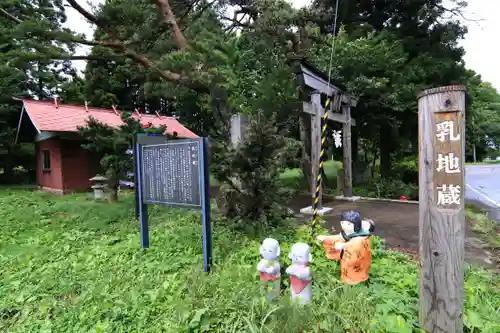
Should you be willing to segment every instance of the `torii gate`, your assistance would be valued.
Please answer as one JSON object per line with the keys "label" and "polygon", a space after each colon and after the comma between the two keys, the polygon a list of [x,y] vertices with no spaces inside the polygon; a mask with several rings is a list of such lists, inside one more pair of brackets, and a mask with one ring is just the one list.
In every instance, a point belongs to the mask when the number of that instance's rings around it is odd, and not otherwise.
{"label": "torii gate", "polygon": [[[343,152],[343,199],[353,201],[357,201],[359,197],[352,197],[352,175],[351,126],[355,126],[355,121],[351,116],[351,107],[356,107],[358,99],[351,95],[346,93],[337,86],[328,83],[328,76],[323,73],[300,57],[292,59],[294,72],[297,76],[298,82],[302,90],[303,108],[303,112],[311,115],[311,144],[312,188],[314,197],[317,177],[319,169],[319,159],[321,148],[321,119],[324,114],[324,109],[321,96],[332,97],[329,110],[328,119],[343,124],[342,132],[343,134],[342,142]],[[319,198],[319,214],[325,214],[333,208],[322,207],[321,203],[322,193],[321,188]],[[301,209],[301,213],[312,214],[312,206]],[[337,100],[340,105],[333,105],[333,96],[337,96]]]}

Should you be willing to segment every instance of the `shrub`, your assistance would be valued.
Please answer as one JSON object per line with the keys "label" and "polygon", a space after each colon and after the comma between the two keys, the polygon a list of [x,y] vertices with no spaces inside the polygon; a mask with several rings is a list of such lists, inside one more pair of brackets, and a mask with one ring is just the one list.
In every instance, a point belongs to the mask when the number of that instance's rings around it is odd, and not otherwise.
{"label": "shrub", "polygon": [[130,113],[122,112],[121,118],[123,125],[116,127],[109,126],[92,117],[86,120],[85,126],[78,127],[79,134],[87,141],[81,147],[91,152],[101,154],[101,166],[108,180],[108,188],[111,194],[109,198],[113,201],[118,200],[119,181],[123,179],[127,179],[127,175],[133,167],[133,161],[127,152],[131,149],[133,143],[134,135],[138,133],[153,133],[160,134],[166,132],[166,126],[146,128],[143,128],[139,120],[133,118]]}
{"label": "shrub", "polygon": [[17,166],[12,169],[12,173],[14,178],[14,182],[17,184],[24,184],[29,182],[29,178],[30,174],[29,170],[28,170],[22,166]]}
{"label": "shrub", "polygon": [[418,186],[411,184],[407,184],[400,180],[386,180],[382,179],[363,186],[354,187],[354,194],[367,197],[371,197],[389,199],[400,199],[400,197],[404,195],[408,200],[418,200]]}
{"label": "shrub", "polygon": [[257,114],[249,117],[249,122],[245,138],[234,148],[228,139],[229,135],[222,136],[217,140],[212,141],[211,148],[213,170],[212,174],[220,185],[220,195],[218,199],[218,206],[231,224],[236,228],[257,229],[274,226],[287,215],[287,210],[284,205],[293,191],[283,187],[280,181],[280,175],[284,165],[290,163],[290,159],[296,157],[301,145],[295,140],[287,138],[285,133],[279,130],[274,116],[266,116],[262,111]]}
{"label": "shrub", "polygon": [[395,179],[398,179],[405,183],[410,184],[418,184],[419,167],[418,162],[418,157],[413,156],[409,156],[402,159],[394,163],[393,169],[395,177]]}

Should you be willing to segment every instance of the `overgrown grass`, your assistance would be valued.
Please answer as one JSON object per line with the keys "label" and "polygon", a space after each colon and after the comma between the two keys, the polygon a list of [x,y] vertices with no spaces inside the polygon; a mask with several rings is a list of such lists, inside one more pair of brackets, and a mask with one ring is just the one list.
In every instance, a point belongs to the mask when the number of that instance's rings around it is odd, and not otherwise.
{"label": "overgrown grass", "polygon": [[[17,191],[1,191],[2,225],[0,242],[0,332],[215,332],[275,332],[292,333],[302,328],[307,332],[314,332],[320,322],[321,332],[355,333],[380,332],[411,332],[417,324],[418,311],[417,266],[405,255],[384,250],[380,239],[374,238],[374,254],[370,286],[344,287],[339,280],[339,269],[336,263],[327,261],[323,249],[317,245],[313,246],[314,301],[304,308],[288,305],[289,289],[283,290],[282,301],[268,306],[261,294],[262,290],[255,267],[259,260],[258,247],[261,240],[232,232],[215,220],[213,230],[214,258],[215,268],[208,276],[202,272],[201,233],[200,219],[197,213],[155,206],[150,206],[151,249],[140,250],[138,224],[134,219],[132,197],[126,197],[117,204],[107,204],[90,201],[84,195],[57,197],[37,192]],[[493,333],[500,331],[500,294],[498,277],[481,270],[468,268],[467,272],[465,322],[474,332]],[[303,241],[313,244],[308,230],[288,227],[268,233],[280,241],[282,246],[281,266],[289,266],[287,254],[292,242]]]}
{"label": "overgrown grass", "polygon": [[[302,170],[299,168],[292,169],[288,169],[283,172],[280,177],[283,186],[294,189],[299,189],[303,190],[308,188],[307,182],[311,181],[304,178]],[[342,168],[342,163],[338,161],[329,160],[324,163],[324,167],[325,173],[327,177],[327,186],[331,188],[336,188],[337,179],[336,179],[338,170]]]}
{"label": "overgrown grass", "polygon": [[[298,190],[304,190],[308,188],[307,182],[309,181],[304,178],[302,170],[299,168],[294,168],[290,169],[286,169],[281,173],[280,178],[283,186],[291,189]],[[327,176],[328,183],[326,184],[331,188],[336,188],[336,179],[338,170],[342,167],[342,162],[329,160],[324,163],[325,172]],[[218,186],[218,181],[211,175],[210,182],[212,186]]]}
{"label": "overgrown grass", "polygon": [[365,197],[385,199],[399,199],[403,196],[405,196],[407,200],[418,200],[418,186],[413,184],[407,184],[400,180],[391,179],[387,180],[382,179],[374,180],[370,183],[362,185],[358,185],[353,188],[353,194],[358,196]]}
{"label": "overgrown grass", "polygon": [[488,217],[487,213],[481,210],[474,207],[468,207],[467,211],[467,215],[470,219],[472,223],[472,228],[481,235],[481,237],[485,242],[488,246],[490,251],[494,257],[496,261],[499,268],[500,268],[500,222],[492,220]]}

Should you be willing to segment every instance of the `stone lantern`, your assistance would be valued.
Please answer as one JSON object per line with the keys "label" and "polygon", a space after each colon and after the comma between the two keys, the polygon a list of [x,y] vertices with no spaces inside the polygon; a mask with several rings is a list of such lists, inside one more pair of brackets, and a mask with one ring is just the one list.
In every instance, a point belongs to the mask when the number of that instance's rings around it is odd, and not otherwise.
{"label": "stone lantern", "polygon": [[102,200],[106,197],[105,196],[104,192],[107,185],[106,183],[108,179],[105,177],[98,174],[97,175],[90,179],[89,179],[93,185],[91,187],[94,191],[94,200]]}

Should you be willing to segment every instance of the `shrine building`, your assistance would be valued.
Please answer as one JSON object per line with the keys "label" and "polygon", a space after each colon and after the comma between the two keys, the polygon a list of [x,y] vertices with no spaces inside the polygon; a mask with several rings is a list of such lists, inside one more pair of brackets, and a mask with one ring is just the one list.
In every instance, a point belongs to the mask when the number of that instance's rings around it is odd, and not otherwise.
{"label": "shrine building", "polygon": [[[92,153],[81,147],[84,140],[79,136],[77,127],[82,127],[86,125],[86,120],[92,117],[109,126],[118,126],[123,124],[119,111],[115,108],[111,110],[77,105],[61,104],[56,97],[53,101],[42,101],[27,99],[19,99],[23,104],[16,135],[16,142],[35,142],[36,155],[36,183],[43,189],[58,194],[64,194],[76,191],[84,191],[89,189],[91,185],[89,179],[95,176],[100,170],[101,155]],[[167,127],[166,133],[181,138],[199,138],[196,134],[185,127],[174,117],[146,114],[135,111],[133,117],[139,120],[144,127],[159,127],[163,125]]]}

